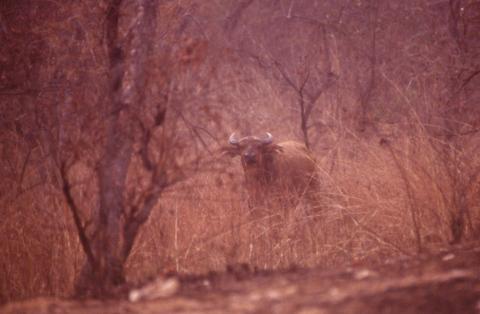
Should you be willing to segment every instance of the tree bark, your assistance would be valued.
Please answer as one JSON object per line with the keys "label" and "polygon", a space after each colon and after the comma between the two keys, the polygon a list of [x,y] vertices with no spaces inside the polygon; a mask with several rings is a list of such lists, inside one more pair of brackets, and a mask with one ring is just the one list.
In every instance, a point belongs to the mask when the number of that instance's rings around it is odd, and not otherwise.
{"label": "tree bark", "polygon": [[[81,296],[115,296],[118,292],[118,288],[125,282],[124,265],[132,247],[140,226],[147,220],[132,215],[136,211],[125,201],[126,183],[127,175],[133,152],[133,127],[135,111],[144,107],[147,58],[150,50],[155,28],[156,0],[140,0],[138,4],[138,12],[135,18],[136,22],[130,31],[132,35],[128,50],[120,45],[119,35],[120,13],[122,0],[113,0],[107,13],[106,36],[109,54],[110,106],[109,114],[106,121],[105,151],[97,169],[100,198],[99,211],[93,219],[94,231],[89,240],[95,261],[87,260],[76,283],[76,293]],[[147,218],[151,208],[150,206],[148,211]],[[132,229],[132,224],[137,227]]]}

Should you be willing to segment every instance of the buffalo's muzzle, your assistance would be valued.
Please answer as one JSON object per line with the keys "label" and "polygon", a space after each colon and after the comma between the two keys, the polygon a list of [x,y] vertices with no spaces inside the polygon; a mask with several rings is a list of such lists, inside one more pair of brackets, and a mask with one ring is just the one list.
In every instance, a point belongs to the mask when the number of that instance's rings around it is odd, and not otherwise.
{"label": "buffalo's muzzle", "polygon": [[252,153],[247,153],[243,155],[243,159],[245,163],[245,164],[252,165],[250,164],[255,164],[256,162],[256,155]]}

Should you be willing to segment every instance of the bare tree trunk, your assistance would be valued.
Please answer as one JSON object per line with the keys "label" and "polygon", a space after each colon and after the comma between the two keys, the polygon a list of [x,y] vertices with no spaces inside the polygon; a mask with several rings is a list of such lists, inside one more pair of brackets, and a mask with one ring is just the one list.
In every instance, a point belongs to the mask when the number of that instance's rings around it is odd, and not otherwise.
{"label": "bare tree trunk", "polygon": [[[120,12],[122,0],[112,0],[108,14],[106,34],[109,52],[111,89],[110,90],[110,113],[106,121],[107,125],[104,154],[99,165],[98,176],[100,199],[99,213],[93,218],[94,232],[88,242],[94,259],[87,259],[76,285],[77,295],[105,296],[117,294],[116,288],[125,282],[124,271],[124,265],[132,247],[140,226],[146,221],[153,205],[158,197],[150,196],[151,202],[147,202],[139,213],[124,201],[127,174],[132,155],[134,111],[143,108],[145,97],[146,63],[155,28],[156,0],[139,0],[139,11],[136,17],[137,23],[133,26],[131,43],[128,51],[119,45],[118,36]],[[126,79],[127,72],[130,79]],[[143,144],[148,146],[148,141]]]}

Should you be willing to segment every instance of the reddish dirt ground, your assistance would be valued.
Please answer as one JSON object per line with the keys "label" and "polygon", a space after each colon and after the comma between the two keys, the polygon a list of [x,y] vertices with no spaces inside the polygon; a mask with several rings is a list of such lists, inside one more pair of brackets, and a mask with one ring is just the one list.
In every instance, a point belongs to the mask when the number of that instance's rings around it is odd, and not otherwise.
{"label": "reddish dirt ground", "polygon": [[398,260],[380,265],[361,265],[336,271],[316,269],[305,270],[297,269],[282,272],[262,273],[251,272],[240,266],[226,273],[193,278],[181,278],[179,291],[174,295],[166,298],[132,303],[126,300],[106,301],[91,300],[83,301],[40,298],[7,304],[0,308],[0,313],[16,314],[21,313],[214,313],[300,313],[304,314],[337,313],[480,313],[480,243],[469,247],[455,248],[438,254]]}

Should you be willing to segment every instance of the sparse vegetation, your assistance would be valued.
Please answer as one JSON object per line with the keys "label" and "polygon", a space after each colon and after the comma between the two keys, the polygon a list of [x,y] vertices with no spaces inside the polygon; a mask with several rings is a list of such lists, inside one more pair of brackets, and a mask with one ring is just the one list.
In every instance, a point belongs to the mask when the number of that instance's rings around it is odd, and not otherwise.
{"label": "sparse vegetation", "polygon": [[[449,245],[477,239],[480,229],[480,51],[478,35],[480,31],[479,1],[459,0],[442,2],[356,1],[199,1],[193,0],[157,1],[154,30],[137,37],[132,28],[138,20],[139,1],[79,1],[69,2],[10,0],[0,2],[0,130],[1,155],[0,211],[0,303],[40,295],[71,296],[86,259],[65,191],[65,181],[88,239],[99,231],[95,221],[102,200],[101,171],[115,171],[105,166],[105,150],[113,102],[130,112],[120,124],[124,137],[131,141],[131,158],[127,164],[123,204],[127,208],[121,222],[141,204],[151,206],[132,247],[123,256],[126,264],[122,276],[134,284],[161,273],[194,274],[225,270],[229,265],[248,264],[250,268],[274,270],[295,266],[331,268],[367,262],[372,264],[399,257],[435,252]],[[219,150],[233,130],[252,135],[268,131],[281,140],[294,139],[307,143],[315,155],[322,184],[318,194],[322,210],[310,215],[302,215],[302,208],[270,208],[265,217],[252,217],[246,200],[241,167],[237,161],[221,157]],[[123,89],[112,102],[111,86],[117,81],[105,23],[112,2],[120,5],[117,45],[125,50],[126,65],[135,62],[135,47],[148,48],[146,72],[138,77],[126,68]],[[141,78],[140,94],[131,95],[128,84]]]}

